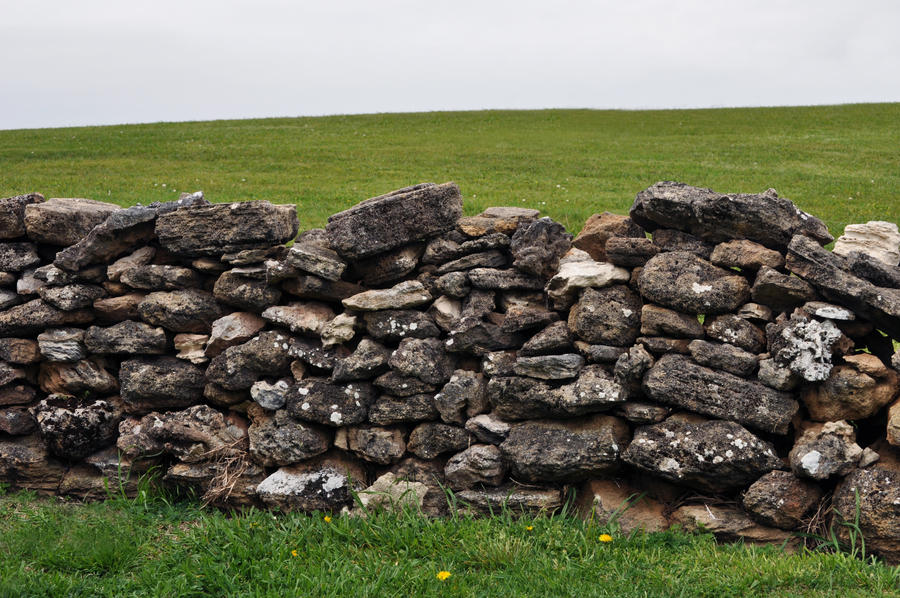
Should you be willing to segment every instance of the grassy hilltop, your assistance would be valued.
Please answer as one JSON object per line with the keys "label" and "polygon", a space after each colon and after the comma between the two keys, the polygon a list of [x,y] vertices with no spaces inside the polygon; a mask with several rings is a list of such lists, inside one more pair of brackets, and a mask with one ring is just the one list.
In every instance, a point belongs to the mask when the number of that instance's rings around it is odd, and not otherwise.
{"label": "grassy hilltop", "polygon": [[878,219],[900,222],[900,103],[813,107],[644,111],[553,110],[394,114],[225,121],[30,130],[0,131],[0,197],[34,191],[57,197],[81,196],[127,204],[174,199],[180,191],[202,189],[211,201],[263,200],[299,204],[302,229],[323,226],[327,216],[369,197],[417,182],[454,180],[460,184],[468,215],[491,205],[535,206],[576,232],[590,213],[606,210],[625,214],[637,192],[658,180],[677,180],[726,192],[758,192],[772,186],[804,209],[824,219],[836,236],[847,223]]}

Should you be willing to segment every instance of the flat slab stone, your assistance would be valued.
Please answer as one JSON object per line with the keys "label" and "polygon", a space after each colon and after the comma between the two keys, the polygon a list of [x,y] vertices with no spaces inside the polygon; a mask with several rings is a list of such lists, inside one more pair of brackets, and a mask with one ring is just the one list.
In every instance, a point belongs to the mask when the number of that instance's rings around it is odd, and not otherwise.
{"label": "flat slab stone", "polygon": [[759,194],[722,194],[709,189],[695,187],[682,183],[667,181],[655,184],[638,194],[630,211],[632,220],[646,229],[669,228],[685,231],[712,242],[719,242],[734,239],[748,239],[771,248],[784,249],[795,234],[802,234],[823,245],[831,242],[833,238],[822,221],[800,210],[788,199],[779,197],[773,188]]}
{"label": "flat slab stone", "polygon": [[345,258],[354,260],[384,252],[452,229],[462,214],[462,200],[459,189],[455,183],[436,184],[426,183],[401,189],[387,194],[366,200],[349,209],[329,217],[326,227],[327,238],[332,247]]}
{"label": "flat slab stone", "polygon": [[900,232],[896,223],[881,221],[871,221],[864,224],[850,224],[845,227],[844,232],[834,243],[833,253],[846,257],[852,252],[858,252],[866,254],[890,266],[897,266],[900,261]]}
{"label": "flat slab stone", "polygon": [[52,198],[45,202],[28,204],[25,209],[24,223],[28,236],[31,240],[52,245],[67,246],[76,244],[96,226],[102,223],[111,213],[121,210],[119,205],[82,198]]}
{"label": "flat slab stone", "polygon": [[663,404],[674,405],[694,412],[734,421],[768,432],[786,434],[791,420],[800,406],[789,394],[780,392],[753,381],[747,380],[726,372],[718,371],[698,365],[684,356],[670,354],[662,357],[650,368],[644,379],[643,388],[648,397]]}

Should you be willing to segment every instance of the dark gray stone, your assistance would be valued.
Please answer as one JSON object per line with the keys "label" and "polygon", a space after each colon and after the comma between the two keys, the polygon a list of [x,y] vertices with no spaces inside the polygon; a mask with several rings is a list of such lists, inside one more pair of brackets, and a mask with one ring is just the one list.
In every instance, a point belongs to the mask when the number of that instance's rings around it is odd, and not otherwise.
{"label": "dark gray stone", "polygon": [[536,334],[523,345],[519,352],[520,356],[530,356],[560,353],[569,353],[573,348],[574,337],[568,326],[567,322],[556,322],[551,324]]}
{"label": "dark gray stone", "polygon": [[752,353],[759,353],[765,350],[766,344],[766,335],[761,329],[744,319],[732,314],[718,315],[705,323],[706,334],[711,338],[733,345]]}
{"label": "dark gray stone", "polygon": [[38,298],[24,304],[11,307],[0,313],[0,337],[13,337],[25,335],[36,335],[47,328],[90,323],[94,316],[90,310],[62,311]]}
{"label": "dark gray stone", "polygon": [[564,354],[561,355],[519,356],[514,367],[514,372],[518,375],[547,380],[563,380],[577,377],[585,363],[584,357],[577,354]]}
{"label": "dark gray stone", "polygon": [[462,428],[441,423],[425,423],[417,426],[411,432],[407,446],[407,450],[422,459],[431,460],[444,453],[461,451],[469,445],[471,438],[468,432]]}
{"label": "dark gray stone", "polygon": [[374,384],[386,394],[398,397],[405,397],[423,394],[433,394],[438,388],[434,385],[425,383],[417,378],[410,376],[404,376],[394,371],[390,371],[375,379]]}
{"label": "dark gray stone", "polygon": [[767,473],[749,487],[742,500],[743,507],[753,519],[762,524],[787,530],[800,529],[804,516],[818,504],[823,495],[823,490],[814,484],[796,477],[791,472],[776,470]]}
{"label": "dark gray stone", "polygon": [[187,362],[173,357],[164,356],[153,358],[140,358],[123,361],[119,375],[121,382],[121,394],[130,412],[146,412],[156,410],[172,410],[184,408],[202,401],[203,391],[205,383],[204,373],[202,369]]}
{"label": "dark gray stone", "polygon": [[282,409],[270,414],[260,409],[252,411],[252,423],[248,429],[249,443],[249,452],[254,461],[266,467],[287,465],[306,460],[326,452],[331,444],[331,433],[316,426],[293,418],[286,410]]}
{"label": "dark gray stone", "polygon": [[746,302],[750,295],[750,288],[745,278],[730,271],[719,268],[691,253],[679,251],[659,254],[647,262],[641,271],[638,280],[641,295],[649,301],[689,314],[716,314],[735,311],[739,306]]}
{"label": "dark gray stone", "polygon": [[476,268],[468,271],[470,283],[474,288],[490,290],[509,290],[518,289],[527,290],[531,289],[538,290],[544,287],[543,280],[515,270],[502,270],[487,268]]}
{"label": "dark gray stone", "polygon": [[300,270],[330,281],[338,281],[346,269],[347,265],[336,252],[319,244],[307,243],[295,243],[290,249],[285,259],[286,263]]}
{"label": "dark gray stone", "polygon": [[284,334],[276,331],[267,331],[261,333],[249,341],[230,347],[212,359],[206,373],[207,379],[227,390],[248,390],[262,375],[277,376],[286,372],[290,366],[292,354],[295,350],[296,340]]}
{"label": "dark gray stone", "polygon": [[105,297],[107,294],[103,287],[95,285],[77,283],[75,284],[58,287],[44,287],[40,288],[39,293],[40,297],[47,303],[59,309],[67,311],[79,310],[90,307],[95,300]]}
{"label": "dark gray stone", "polygon": [[510,428],[510,424],[496,417],[492,414],[480,414],[466,421],[465,428],[470,432],[481,442],[497,445],[501,444],[507,438]]}
{"label": "dark gray stone", "polygon": [[200,287],[203,283],[200,275],[192,269],[173,265],[150,264],[141,266],[136,266],[123,271],[120,277],[121,282],[135,289],[158,291]]}
{"label": "dark gray stone", "polygon": [[278,303],[282,294],[278,288],[270,285],[265,281],[243,276],[233,270],[222,273],[216,281],[213,290],[213,294],[216,300],[224,304],[233,306],[245,310],[260,313],[269,307]]}
{"label": "dark gray stone", "polygon": [[24,242],[18,242],[16,243],[0,243],[0,271],[8,272],[12,273],[21,271],[39,264],[41,260],[36,251],[35,244]]}
{"label": "dark gray stone", "polygon": [[467,418],[482,412],[488,408],[488,402],[486,396],[486,384],[483,374],[465,370],[456,370],[440,392],[434,396],[434,404],[440,414],[442,421],[449,424],[463,424]]}
{"label": "dark gray stone", "polygon": [[210,334],[212,322],[225,315],[225,311],[215,300],[214,296],[209,292],[197,289],[185,289],[168,292],[154,292],[147,295],[140,303],[137,308],[140,318],[150,324],[163,327],[173,332],[183,332],[205,334]]}
{"label": "dark gray stone", "polygon": [[572,417],[611,409],[615,405],[625,400],[621,388],[601,366],[590,366],[583,369],[581,376],[573,382],[560,386],[552,385],[532,378],[522,377],[495,377],[490,379],[487,385],[487,395],[496,416],[510,420],[517,420],[544,417]]}
{"label": "dark gray stone", "polygon": [[785,311],[817,299],[817,294],[810,284],[800,278],[782,273],[767,267],[762,267],[757,275],[751,290],[752,301],[768,306],[777,311]]}
{"label": "dark gray stone", "polygon": [[693,235],[679,230],[665,228],[654,230],[652,236],[653,244],[658,246],[661,252],[686,251],[694,254],[706,260],[710,259],[714,246],[713,244],[704,241]]}
{"label": "dark gray stone", "polygon": [[89,352],[101,354],[164,354],[168,345],[164,329],[133,321],[125,321],[109,327],[90,326],[84,335],[84,344]]}
{"label": "dark gray stone", "polygon": [[659,248],[655,245],[651,239],[644,237],[629,238],[625,237],[611,237],[606,242],[605,249],[608,262],[620,267],[631,268],[642,266],[651,258],[659,252]]}
{"label": "dark gray stone", "polygon": [[471,290],[466,272],[450,272],[438,278],[435,282],[435,288],[438,294],[456,298],[463,298],[467,296]]}
{"label": "dark gray stone", "polygon": [[44,196],[39,193],[30,193],[22,195],[0,199],[0,239],[14,239],[25,236],[26,230],[24,220],[26,206],[35,203],[45,202]]}
{"label": "dark gray stone", "polygon": [[371,405],[375,402],[376,394],[372,385],[365,382],[357,382],[346,384],[336,384],[324,378],[306,378],[292,386],[287,398],[287,411],[295,418],[334,427],[359,424],[365,422]]}
{"label": "dark gray stone", "polygon": [[[900,472],[876,467],[867,469],[859,469],[853,472],[844,479],[835,491],[832,506],[840,522],[856,522],[857,508],[859,513],[858,528],[865,539],[867,550],[883,558],[890,564],[900,563],[900,514],[897,509],[900,499]],[[839,540],[845,543],[850,541],[850,526],[837,525]]]}
{"label": "dark gray stone", "polygon": [[439,418],[438,412],[434,405],[433,395],[422,394],[400,398],[387,395],[379,397],[369,411],[369,421],[375,425],[382,426],[423,421],[435,420]]}
{"label": "dark gray stone", "polygon": [[390,368],[403,375],[415,377],[429,384],[439,385],[448,382],[454,370],[455,360],[453,356],[445,352],[443,343],[437,339],[423,339],[405,338],[400,344],[398,348],[392,355],[389,361]]}
{"label": "dark gray stone", "polygon": [[692,358],[698,364],[746,378],[752,375],[756,370],[759,360],[758,356],[730,344],[711,343],[700,339],[692,340],[688,347]]}
{"label": "dark gray stone", "polygon": [[497,447],[489,444],[474,444],[449,459],[445,468],[445,476],[449,486],[455,490],[468,489],[482,485],[495,486],[500,485],[505,477],[507,469],[500,451]]}
{"label": "dark gray stone", "polygon": [[687,338],[702,338],[705,333],[703,326],[695,315],[682,313],[652,304],[646,304],[642,306],[641,317],[641,334],[648,336],[663,336]]}
{"label": "dark gray stone", "polygon": [[510,250],[514,259],[513,265],[516,269],[539,278],[547,279],[557,272],[560,258],[572,247],[572,235],[568,233],[562,225],[548,218],[544,217],[520,226],[512,236],[510,246]]}
{"label": "dark gray stone", "polygon": [[638,335],[640,327],[641,300],[639,296],[624,285],[616,285],[600,289],[586,288],[580,299],[570,313],[568,323],[573,333],[586,342],[597,344],[629,346],[633,344]]}
{"label": "dark gray stone", "polygon": [[336,363],[332,377],[333,380],[339,382],[355,380],[369,380],[387,371],[389,361],[392,351],[386,347],[368,338],[363,338],[350,356],[340,360]]}
{"label": "dark gray stone", "polygon": [[384,310],[382,311],[368,312],[363,315],[367,333],[376,339],[386,342],[398,342],[406,338],[417,338],[421,339],[440,336],[440,331],[430,316],[422,312],[411,310]]}
{"label": "dark gray stone", "polygon": [[117,398],[83,401],[70,396],[60,395],[50,395],[34,409],[35,417],[42,437],[51,453],[63,459],[72,461],[81,459],[114,442],[122,414],[121,402]]}

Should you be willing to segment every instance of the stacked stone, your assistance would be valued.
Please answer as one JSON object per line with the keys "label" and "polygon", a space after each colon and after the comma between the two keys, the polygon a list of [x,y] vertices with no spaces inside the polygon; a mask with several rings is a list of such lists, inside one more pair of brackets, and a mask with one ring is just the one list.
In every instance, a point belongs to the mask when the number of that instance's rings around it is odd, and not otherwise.
{"label": "stacked stone", "polygon": [[[561,225],[527,208],[496,208],[465,218],[456,185],[421,184],[365,201],[299,236],[295,208],[260,202],[209,204],[198,192],[174,202],[125,209],[91,200],[50,199],[35,194],[0,200],[0,477],[20,487],[81,496],[101,495],[111,478],[128,486],[149,465],[159,466],[168,485],[192,488],[218,504],[333,510],[350,507],[355,490],[366,504],[410,500],[432,514],[447,513],[446,487],[473,509],[556,509],[573,486],[583,508],[601,517],[617,516],[625,528],[707,527],[723,538],[783,542],[832,491],[839,511],[852,514],[859,491],[869,546],[889,558],[900,558],[900,518],[890,514],[900,480],[900,405],[891,338],[900,338],[900,235],[886,223],[849,229],[832,254],[822,247],[832,239],[822,222],[775,194],[725,195],[676,183],[659,183],[638,194],[629,217],[595,214],[574,241]],[[743,502],[741,510],[690,499],[709,494]],[[621,514],[622,503],[641,493],[645,499]]]}

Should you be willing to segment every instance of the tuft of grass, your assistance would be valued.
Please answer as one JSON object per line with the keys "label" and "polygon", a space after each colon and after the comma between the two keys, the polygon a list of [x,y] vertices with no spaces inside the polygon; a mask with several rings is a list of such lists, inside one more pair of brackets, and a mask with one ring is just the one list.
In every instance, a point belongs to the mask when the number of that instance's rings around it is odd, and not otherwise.
{"label": "tuft of grass", "polygon": [[[329,521],[322,514],[272,513],[253,509],[237,512],[202,510],[196,502],[177,503],[154,495],[82,505],[20,493],[0,497],[0,596],[491,596],[742,596],[880,596],[900,593],[900,569],[863,561],[844,553],[784,552],[777,548],[738,545],[718,546],[710,534],[688,535],[675,530],[661,533],[624,535],[614,526],[603,526],[568,515],[515,516],[506,509],[487,519],[460,515],[443,519],[428,519],[408,509],[394,514],[379,509],[364,517],[335,517]],[[436,575],[443,570],[452,574],[443,581]],[[612,542],[600,541],[600,534],[612,535]]]}
{"label": "tuft of grass", "polygon": [[637,192],[660,180],[677,180],[726,192],[758,192],[772,187],[824,221],[837,236],[846,224],[876,219],[900,222],[900,203],[894,198],[900,185],[900,103],[804,107],[646,111],[572,110],[448,112],[267,119],[0,131],[0,197],[34,191],[50,197],[87,197],[128,205],[175,199],[181,191],[204,190],[209,200],[223,202],[256,199],[298,204],[302,230],[322,226],[328,216],[369,197],[418,182],[456,180],[462,189],[465,212],[470,215],[497,204],[538,208],[576,233],[589,215],[606,210],[626,214]]}

